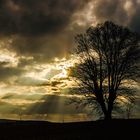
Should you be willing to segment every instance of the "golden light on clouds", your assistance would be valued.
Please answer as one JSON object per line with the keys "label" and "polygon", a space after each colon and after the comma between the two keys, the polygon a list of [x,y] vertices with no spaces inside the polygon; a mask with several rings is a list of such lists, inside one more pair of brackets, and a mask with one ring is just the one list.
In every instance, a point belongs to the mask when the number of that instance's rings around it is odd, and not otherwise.
{"label": "golden light on clouds", "polygon": [[63,58],[59,60],[58,58],[55,58],[55,62],[58,63],[56,66],[57,69],[62,71],[57,75],[53,78],[55,78],[59,79],[64,78],[68,78],[68,69],[74,65],[74,61],[72,57],[70,60],[66,60],[66,58]]}
{"label": "golden light on clouds", "polygon": [[[140,0],[68,0],[29,0],[2,0],[0,7],[0,79],[0,117],[4,116],[6,119],[6,112],[9,119],[14,110],[16,113],[12,116],[18,116],[15,110],[20,106],[24,106],[31,114],[25,115],[25,118],[32,118],[32,112],[36,119],[47,113],[49,107],[55,110],[57,105],[60,104],[60,110],[64,110],[64,101],[71,97],[82,98],[82,96],[77,94],[71,94],[70,89],[77,88],[75,82],[69,76],[69,68],[73,66],[80,61],[71,54],[75,46],[74,37],[75,35],[83,32],[90,26],[94,26],[98,23],[104,22],[106,20],[110,20],[118,24],[126,25],[139,32],[139,18]],[[86,115],[81,110],[83,114],[78,117]],[[44,107],[43,114],[41,111]],[[39,110],[34,110],[35,107]],[[74,110],[70,108],[69,110]]]}

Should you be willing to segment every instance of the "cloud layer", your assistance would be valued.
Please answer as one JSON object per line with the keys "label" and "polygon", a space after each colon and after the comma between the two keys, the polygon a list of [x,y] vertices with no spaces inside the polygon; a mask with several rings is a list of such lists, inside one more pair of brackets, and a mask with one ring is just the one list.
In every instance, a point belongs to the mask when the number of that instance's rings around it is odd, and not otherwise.
{"label": "cloud layer", "polygon": [[[66,94],[73,91],[69,89],[76,89],[76,87],[72,87],[72,81],[67,77],[65,77],[66,68],[73,60],[69,54],[75,44],[74,41],[74,36],[78,33],[84,32],[90,26],[96,26],[96,24],[109,20],[121,25],[127,26],[133,30],[140,33],[140,0],[0,0],[0,71],[0,96],[2,96],[0,104],[0,110],[3,114],[10,113],[17,113],[21,106],[18,103],[24,103],[30,105],[27,115],[37,113],[41,114],[50,113],[74,113],[76,111],[70,107],[66,108],[62,104],[60,111],[56,107],[61,100],[65,101],[68,97],[58,97],[57,95],[61,93]],[[55,94],[52,96],[44,96],[47,94]],[[18,107],[11,102],[17,103]],[[77,113],[86,113],[81,111]],[[17,96],[20,92],[21,96]],[[28,97],[29,93],[32,97]],[[41,97],[37,95],[41,93]],[[53,111],[54,107],[57,109]],[[32,99],[34,102],[31,103]]]}
{"label": "cloud layer", "polygon": [[4,59],[0,60],[0,74],[1,79],[5,79],[13,76],[23,74],[26,67],[31,66],[39,65],[52,62],[56,57],[61,58],[69,56],[69,51],[71,51],[74,45],[74,38],[75,34],[87,30],[85,29],[94,24],[103,22],[106,20],[111,20],[119,24],[127,26],[136,31],[140,31],[139,24],[140,26],[139,10],[140,12],[140,1],[138,0],[89,0],[26,0],[0,0],[0,52],[3,53],[2,50],[7,50],[14,53],[14,59],[17,59],[18,63],[15,67],[11,66],[6,66]]}
{"label": "cloud layer", "polygon": [[140,8],[140,1],[138,0],[112,0],[94,0],[95,6],[93,13],[96,17],[96,19],[100,22],[107,20],[110,20],[115,22],[121,25],[129,26],[131,28],[136,31],[140,31],[138,25],[140,22],[139,14]]}
{"label": "cloud layer", "polygon": [[6,36],[10,36],[11,40],[11,45],[7,48],[12,51],[16,52],[17,55],[22,56],[31,56],[37,61],[41,62],[48,61],[55,57],[63,57],[73,48],[74,42],[74,38],[75,34],[84,31],[88,27],[92,25],[96,25],[96,23],[104,22],[106,20],[111,20],[119,24],[123,25],[128,26],[134,30],[139,32],[139,26],[140,20],[139,16],[140,6],[140,1],[138,0],[93,0],[48,0],[0,0],[0,33],[1,37]]}
{"label": "cloud layer", "polygon": [[79,1],[71,0],[25,0],[0,0],[0,14],[1,12],[0,21],[0,33],[3,34],[16,34],[36,36],[53,32],[57,33],[58,29],[59,31],[65,27],[69,22],[71,16],[75,10],[79,9],[88,0],[77,0]]}

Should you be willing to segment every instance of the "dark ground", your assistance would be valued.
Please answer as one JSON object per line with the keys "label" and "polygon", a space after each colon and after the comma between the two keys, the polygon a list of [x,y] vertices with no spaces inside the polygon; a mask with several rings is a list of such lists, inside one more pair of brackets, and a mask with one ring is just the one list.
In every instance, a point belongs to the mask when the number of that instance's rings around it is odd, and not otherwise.
{"label": "dark ground", "polygon": [[89,122],[69,123],[52,123],[40,121],[15,121],[1,120],[0,123],[0,140],[92,140],[90,139],[96,140],[102,138],[105,140],[108,139],[112,139],[112,140],[116,139],[120,140],[123,136],[125,140],[131,138],[132,140],[139,139],[140,133],[140,120],[138,119],[136,120],[123,120],[101,121]]}

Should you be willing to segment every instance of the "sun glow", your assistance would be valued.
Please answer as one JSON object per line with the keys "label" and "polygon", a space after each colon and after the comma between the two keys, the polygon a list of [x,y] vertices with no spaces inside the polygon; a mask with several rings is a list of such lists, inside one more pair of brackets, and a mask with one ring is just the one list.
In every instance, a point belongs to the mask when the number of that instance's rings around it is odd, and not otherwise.
{"label": "sun glow", "polygon": [[57,69],[61,70],[62,71],[53,78],[55,78],[59,79],[64,78],[68,78],[68,69],[74,65],[74,63],[75,63],[73,58],[72,58],[68,60],[66,60],[66,58],[61,59],[55,58],[55,62],[57,62],[57,67],[56,65]]}
{"label": "sun glow", "polygon": [[67,78],[68,76],[67,70],[65,69],[63,69],[61,73],[57,75],[57,78]]}

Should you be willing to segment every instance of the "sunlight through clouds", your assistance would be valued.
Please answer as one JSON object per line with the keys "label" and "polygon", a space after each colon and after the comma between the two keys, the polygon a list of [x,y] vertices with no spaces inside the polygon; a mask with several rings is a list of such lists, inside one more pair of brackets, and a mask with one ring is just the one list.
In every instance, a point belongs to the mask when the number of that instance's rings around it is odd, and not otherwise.
{"label": "sunlight through clouds", "polygon": [[[0,118],[19,118],[20,111],[23,110],[23,118],[28,119],[42,119],[54,121],[55,120],[63,121],[64,111],[67,112],[65,119],[68,120],[78,120],[78,116],[82,120],[90,118],[87,114],[89,109],[77,111],[74,106],[66,107],[65,102],[72,97],[79,99],[84,97],[77,92],[78,89],[77,84],[69,75],[69,69],[75,66],[80,60],[70,53],[73,52],[75,45],[74,35],[84,32],[88,27],[96,25],[106,20],[110,20],[118,24],[126,25],[136,31],[140,32],[139,24],[140,25],[139,15],[140,7],[140,0],[34,0],[2,0],[0,3]],[[140,87],[140,85],[135,85],[136,89]]]}

